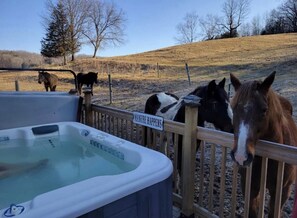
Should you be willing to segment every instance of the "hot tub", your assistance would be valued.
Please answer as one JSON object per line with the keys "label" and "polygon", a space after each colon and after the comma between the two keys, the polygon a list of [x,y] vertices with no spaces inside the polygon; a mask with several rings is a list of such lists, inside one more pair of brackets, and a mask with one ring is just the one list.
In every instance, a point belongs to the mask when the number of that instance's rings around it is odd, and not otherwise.
{"label": "hot tub", "polygon": [[172,217],[172,194],[171,185],[172,163],[167,157],[160,153],[146,148],[100,131],[77,122],[60,122],[43,125],[23,127],[4,130],[0,130],[0,161],[2,165],[11,167],[11,173],[0,176],[0,216],[5,217],[45,217],[137,217]]}

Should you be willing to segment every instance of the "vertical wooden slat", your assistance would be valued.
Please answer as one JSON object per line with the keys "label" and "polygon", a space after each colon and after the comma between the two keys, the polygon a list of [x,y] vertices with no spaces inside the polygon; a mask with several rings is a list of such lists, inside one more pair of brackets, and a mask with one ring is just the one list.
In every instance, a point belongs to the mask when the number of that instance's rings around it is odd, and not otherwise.
{"label": "vertical wooden slat", "polygon": [[103,114],[103,129],[106,133],[107,131],[107,124],[106,126],[107,119],[107,115],[105,114]]}
{"label": "vertical wooden slat", "polygon": [[225,191],[226,173],[226,162],[227,152],[227,148],[222,146],[222,157],[221,162],[220,181],[220,195],[219,206],[220,204],[219,211],[219,217],[224,217],[224,211],[225,195]]}
{"label": "vertical wooden slat", "polygon": [[162,132],[161,130],[159,139],[160,143],[159,141],[160,145],[160,152],[164,154],[166,154],[166,145],[167,141],[165,139],[165,134],[163,130]]}
{"label": "vertical wooden slat", "polygon": [[171,151],[170,147],[171,149],[172,143],[172,134],[169,132],[167,132],[166,135],[167,142],[166,151],[167,157],[171,158],[170,157]]}
{"label": "vertical wooden slat", "polygon": [[274,212],[274,216],[275,218],[280,217],[281,209],[280,211],[281,205],[282,191],[283,181],[284,171],[284,167],[285,163],[283,162],[278,162],[277,180],[276,188],[275,199]]}
{"label": "vertical wooden slat", "polygon": [[140,140],[140,144],[143,144],[141,145],[146,146],[145,138],[148,136],[145,136],[146,131],[145,128],[147,127],[143,126],[140,126],[139,128],[141,132]]}
{"label": "vertical wooden slat", "polygon": [[210,164],[210,173],[209,190],[209,198],[208,207],[210,212],[214,211],[213,210],[213,192],[214,184],[215,168],[215,164],[214,166],[215,160],[215,151],[216,149],[214,144],[211,144],[211,149],[210,147],[211,151]]}
{"label": "vertical wooden slat", "polygon": [[238,178],[237,180],[238,172],[238,167],[236,163],[234,163],[233,166],[233,170],[232,187],[231,208],[231,217],[234,218],[236,217],[236,213],[237,197],[237,182]]}
{"label": "vertical wooden slat", "polygon": [[156,130],[152,129],[152,137],[153,135],[152,140],[151,148],[155,150],[156,150],[157,142],[157,134]]}
{"label": "vertical wooden slat", "polygon": [[153,135],[152,130],[151,128],[147,128],[147,137],[146,135],[147,139],[147,146],[148,148],[152,148],[152,139]]}
{"label": "vertical wooden slat", "polygon": [[117,137],[118,135],[118,117],[114,117],[114,133]]}
{"label": "vertical wooden slat", "polygon": [[174,184],[175,184],[174,188],[175,188],[174,192],[178,192],[179,189],[178,184],[179,186],[178,181],[178,175],[179,177],[177,168],[178,152],[178,141],[179,135],[175,133],[174,136],[174,142],[173,146],[174,152],[174,161],[173,163],[174,169],[173,173],[174,177]]}
{"label": "vertical wooden slat", "polygon": [[101,130],[103,130],[102,125],[102,113],[99,113],[98,117],[99,116],[98,118],[99,126],[100,131]]}
{"label": "vertical wooden slat", "polygon": [[244,211],[244,217],[247,218],[249,217],[249,213],[250,199],[251,183],[252,167],[252,162],[250,166],[246,168],[246,172],[245,189],[245,193],[244,200],[245,198]]}
{"label": "vertical wooden slat", "polygon": [[264,157],[262,157],[261,171],[261,175],[260,188],[259,207],[258,218],[260,218],[264,217],[265,198],[266,186],[267,176],[267,172],[268,158]]}
{"label": "vertical wooden slat", "polygon": [[200,175],[199,192],[199,205],[202,206],[203,206],[203,198],[204,182],[204,167],[205,157],[204,159],[205,155],[205,141],[201,141],[200,146],[200,151],[201,149],[200,156],[200,170],[199,177]]}
{"label": "vertical wooden slat", "polygon": [[122,130],[123,132],[122,120],[120,117],[118,120],[118,126],[119,132],[118,130],[119,134],[118,136],[121,138],[123,138]]}

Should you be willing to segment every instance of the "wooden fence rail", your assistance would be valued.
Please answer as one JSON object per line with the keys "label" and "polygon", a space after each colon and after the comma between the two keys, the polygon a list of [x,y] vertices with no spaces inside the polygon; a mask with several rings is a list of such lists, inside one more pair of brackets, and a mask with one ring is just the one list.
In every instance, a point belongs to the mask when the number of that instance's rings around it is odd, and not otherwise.
{"label": "wooden fence rail", "polygon": [[[123,110],[91,104],[89,112],[85,105],[82,115],[82,122],[94,127],[98,129],[125,139],[159,151],[165,154],[173,161],[174,171],[173,176],[174,184],[178,184],[177,180],[181,181],[182,185],[178,188],[173,190],[173,200],[174,205],[179,206],[184,215],[189,216],[194,215],[200,217],[248,217],[249,195],[243,196],[240,188],[240,177],[238,173],[238,166],[232,162],[229,154],[233,141],[233,134],[226,133],[209,128],[204,128],[195,126],[194,133],[189,135],[191,143],[198,139],[202,141],[199,149],[194,158],[187,161],[183,161],[182,169],[191,169],[190,165],[196,167],[186,175],[184,175],[178,180],[176,158],[177,156],[177,141],[179,135],[187,137],[185,133],[185,129],[192,129],[188,125],[167,120],[164,120],[164,131],[159,131],[133,123],[133,113]],[[265,141],[261,141],[257,144],[256,155],[262,156],[262,169],[260,195],[260,209],[258,217],[264,217],[264,208],[267,207],[267,198],[265,190],[265,184],[267,179],[267,168],[268,158],[279,161],[278,178],[282,178],[284,165],[286,163],[297,165],[297,149],[293,147]],[[280,204],[282,179],[277,180],[277,195],[275,203],[275,217],[280,217]],[[245,193],[249,193],[251,181],[252,168],[250,166],[247,170]],[[195,152],[185,144],[183,144],[183,152],[189,152],[184,154],[184,157],[190,157]],[[145,144],[145,132],[149,138]],[[293,204],[292,200],[287,204]],[[289,209],[293,206],[288,205]]]}

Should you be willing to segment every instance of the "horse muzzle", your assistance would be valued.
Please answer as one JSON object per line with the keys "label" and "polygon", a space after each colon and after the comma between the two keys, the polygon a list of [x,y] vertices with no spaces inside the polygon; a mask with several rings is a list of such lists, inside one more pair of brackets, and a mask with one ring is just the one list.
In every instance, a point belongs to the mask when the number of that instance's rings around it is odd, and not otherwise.
{"label": "horse muzzle", "polygon": [[236,152],[233,150],[232,150],[230,155],[231,155],[232,160],[238,164],[238,165],[242,167],[246,167],[250,166],[250,165],[252,162],[254,158],[254,155],[250,153],[249,153],[245,155],[241,155]]}

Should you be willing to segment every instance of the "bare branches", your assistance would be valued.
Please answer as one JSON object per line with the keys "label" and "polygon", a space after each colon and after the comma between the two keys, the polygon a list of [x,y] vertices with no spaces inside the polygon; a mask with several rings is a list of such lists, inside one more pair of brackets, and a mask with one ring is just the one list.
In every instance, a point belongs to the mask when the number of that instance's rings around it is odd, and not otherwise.
{"label": "bare branches", "polygon": [[237,32],[238,27],[241,25],[246,18],[249,12],[250,0],[226,0],[223,5],[222,12],[223,10],[224,18],[224,23],[221,23],[221,25],[226,31],[226,37],[236,37],[238,33]]}
{"label": "bare branches", "polygon": [[[56,5],[53,0],[48,0],[47,3],[49,15],[48,16],[44,16],[43,21],[45,29],[51,28],[52,32],[56,31],[52,21],[51,14],[60,4],[63,7],[61,13],[65,14],[67,21],[67,30],[62,37],[67,37],[67,53],[72,55],[72,60],[73,62],[75,53],[78,52],[83,44],[83,40],[87,40],[87,43],[94,47],[93,57],[95,57],[99,48],[110,45],[118,45],[124,42],[124,28],[125,16],[123,10],[118,10],[114,4],[105,3],[103,0],[58,0]],[[47,46],[50,50],[46,53],[54,52],[53,48]],[[45,43],[42,43],[43,48]]]}
{"label": "bare branches", "polygon": [[87,23],[83,32],[83,33],[87,40],[89,44],[93,46],[94,50],[93,57],[96,57],[96,53],[97,53],[99,49],[103,48],[109,45],[115,46],[123,43],[124,41],[123,36],[124,38],[124,29],[125,15],[122,10],[117,10],[116,6],[113,3],[109,4],[101,1],[95,0],[88,0],[89,5],[92,5],[89,10],[87,18]]}
{"label": "bare branches", "polygon": [[204,18],[200,18],[199,21],[202,33],[202,39],[205,40],[211,40],[216,38],[220,36],[222,32],[222,29],[220,25],[220,19],[219,17],[215,15],[207,14],[205,20]]}
{"label": "bare branches", "polygon": [[198,33],[199,17],[197,13],[195,12],[191,12],[193,13],[187,13],[182,23],[178,24],[176,28],[177,30],[178,35],[175,39],[178,43],[179,44],[185,44],[194,42],[198,40]]}

